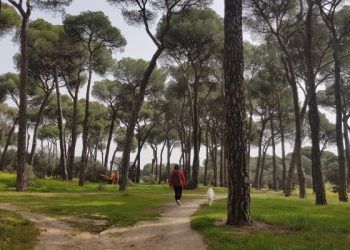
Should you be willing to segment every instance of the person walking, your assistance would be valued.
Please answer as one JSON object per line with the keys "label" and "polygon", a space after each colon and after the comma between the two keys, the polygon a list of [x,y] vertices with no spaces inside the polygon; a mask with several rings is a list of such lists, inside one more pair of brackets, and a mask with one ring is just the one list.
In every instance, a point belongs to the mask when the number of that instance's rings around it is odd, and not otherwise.
{"label": "person walking", "polygon": [[181,202],[182,193],[183,187],[187,186],[184,173],[181,171],[179,165],[175,164],[174,169],[171,174],[169,178],[169,186],[172,187],[173,187],[175,194],[175,200],[178,206],[180,206]]}

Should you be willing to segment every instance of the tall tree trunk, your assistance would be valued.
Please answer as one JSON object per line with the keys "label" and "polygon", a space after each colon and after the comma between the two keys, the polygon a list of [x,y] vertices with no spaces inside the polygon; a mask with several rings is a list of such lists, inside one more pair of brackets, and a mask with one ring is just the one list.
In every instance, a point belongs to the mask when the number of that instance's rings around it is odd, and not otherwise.
{"label": "tall tree trunk", "polygon": [[269,147],[269,142],[268,142],[264,145],[262,155],[261,165],[260,169],[261,168],[259,175],[259,185],[257,189],[260,190],[263,186],[263,175],[265,164],[266,157],[267,151]]}
{"label": "tall tree trunk", "polygon": [[279,91],[276,91],[277,97],[278,112],[279,126],[280,133],[281,139],[282,164],[282,185],[283,191],[285,194],[286,180],[287,168],[286,164],[285,149],[285,139],[283,121],[283,113],[280,102],[280,96],[278,92]]}
{"label": "tall tree trunk", "polygon": [[224,58],[225,94],[227,112],[226,117],[226,146],[228,162],[228,176],[229,181],[228,202],[227,206],[228,212],[226,224],[235,225],[242,226],[252,223],[250,216],[250,195],[249,180],[247,170],[247,148],[246,117],[244,92],[243,67],[243,51],[242,28],[242,0],[225,0],[225,12],[224,25],[225,35]]}
{"label": "tall tree trunk", "polygon": [[261,165],[262,147],[263,139],[265,128],[266,122],[267,121],[262,118],[261,121],[261,129],[259,134],[258,151],[258,155],[255,174],[254,188],[259,189],[260,184],[259,183],[260,177],[259,179],[261,169]]}
{"label": "tall tree trunk", "polygon": [[111,175],[113,169],[114,161],[116,154],[118,150],[118,147],[116,147],[113,153],[112,158],[110,162],[110,167],[109,174]]}
{"label": "tall tree trunk", "polygon": [[301,122],[299,102],[298,91],[294,74],[290,61],[286,59],[284,61],[285,69],[286,67],[288,81],[292,89],[293,97],[294,114],[295,126],[295,135],[293,155],[290,164],[286,186],[285,195],[287,198],[291,195],[293,179],[294,172],[296,166],[297,168],[298,175],[299,181],[299,198],[306,198],[306,187],[305,174],[302,167],[301,160],[301,141],[302,135]]}
{"label": "tall tree trunk", "polygon": [[216,146],[217,148],[216,139],[216,132],[213,127],[211,133],[211,135],[212,141],[211,139],[212,144],[211,149],[211,155],[213,170],[213,180],[214,180],[213,184],[216,188],[217,186],[217,182],[218,178],[217,173],[217,169],[216,152]]}
{"label": "tall tree trunk", "polygon": [[224,144],[223,140],[225,139],[221,138],[220,141],[221,146],[220,151],[220,187],[223,187],[224,185],[224,172],[223,159],[224,157],[223,152],[224,154],[223,150],[223,146]]}
{"label": "tall tree trunk", "polygon": [[168,179],[170,175],[170,164],[171,152],[171,148],[170,141],[171,140],[167,139],[167,168],[166,166],[167,171],[167,175]]}
{"label": "tall tree trunk", "polygon": [[59,83],[56,71],[54,77],[54,82],[56,89],[57,113],[57,117],[59,133],[60,154],[59,169],[60,167],[61,173],[61,177],[64,181],[68,179],[68,175],[66,166],[65,151],[65,140],[64,136],[63,119],[60,90]]}
{"label": "tall tree trunk", "polygon": [[26,163],[26,136],[27,114],[27,96],[28,74],[28,27],[29,19],[31,12],[31,1],[27,0],[26,3],[27,10],[25,11],[23,10],[22,3],[15,6],[18,9],[22,16],[22,20],[20,34],[20,49],[21,53],[20,68],[20,84],[19,93],[20,97],[19,112],[19,120],[17,152],[17,172],[16,191],[22,192],[27,190],[27,186]]}
{"label": "tall tree trunk", "polygon": [[114,128],[116,118],[117,114],[117,111],[113,109],[112,112],[113,112],[112,117],[111,123],[109,128],[109,132],[108,139],[106,147],[106,151],[104,163],[104,167],[107,168],[108,161],[109,155],[110,147],[112,140]]}
{"label": "tall tree trunk", "polygon": [[37,133],[39,126],[41,122],[42,115],[52,91],[52,89],[50,89],[48,93],[46,95],[42,103],[41,104],[37,115],[33,133],[32,144],[31,151],[27,162],[28,162],[29,165],[33,165],[34,157],[37,144]]}
{"label": "tall tree trunk", "polygon": [[276,156],[275,138],[274,120],[273,122],[274,117],[272,113],[270,116],[270,120],[271,136],[272,153],[273,171],[273,187],[274,191],[277,191],[278,189],[277,169]]}
{"label": "tall tree trunk", "polygon": [[311,138],[312,146],[311,150],[312,172],[312,176],[313,190],[316,196],[315,204],[319,205],[323,205],[327,204],[322,172],[321,165],[320,140],[320,121],[318,108],[317,103],[316,89],[314,73],[314,68],[312,58],[313,58],[312,49],[313,30],[312,28],[313,8],[314,6],[312,0],[307,0],[308,7],[306,19],[305,42],[305,49],[306,77],[306,83],[308,86],[308,92],[309,100],[308,98],[309,114],[309,121],[311,133]]}
{"label": "tall tree trunk", "polygon": [[83,145],[82,150],[79,173],[79,185],[82,186],[84,185],[85,179],[84,181],[85,175],[85,170],[87,163],[88,158],[87,154],[88,148],[88,143],[89,125],[89,121],[90,113],[89,115],[90,95],[90,91],[92,79],[92,53],[90,52],[89,60],[88,73],[88,79],[86,93],[85,110],[85,114],[83,122],[83,128],[82,141]]}
{"label": "tall tree trunk", "polygon": [[194,88],[193,93],[193,154],[192,173],[191,184],[191,188],[196,188],[198,187],[199,175],[199,168],[200,162],[199,164],[200,143],[200,134],[199,121],[198,100],[198,79],[199,81],[197,74],[195,74]]}
{"label": "tall tree trunk", "polygon": [[129,119],[128,124],[126,135],[125,144],[122,157],[121,168],[121,175],[120,180],[119,191],[124,191],[127,189],[128,181],[128,175],[130,160],[130,156],[132,141],[136,124],[137,118],[144,99],[146,88],[148,84],[151,75],[153,71],[156,66],[157,59],[159,58],[163,51],[165,47],[159,47],[153,56],[149,64],[147,69],[144,74],[142,81],[140,83],[140,91],[136,98],[135,102],[132,109],[132,112]]}
{"label": "tall tree trunk", "polygon": [[348,116],[345,114],[343,114],[343,125],[344,135],[345,151],[347,167],[347,182],[348,192],[350,188],[350,144],[348,126]]}
{"label": "tall tree trunk", "polygon": [[14,131],[18,121],[18,117],[16,117],[13,122],[12,126],[8,135],[7,136],[6,143],[5,143],[3,151],[1,156],[0,167],[0,171],[4,171],[4,162],[6,154],[7,154],[8,148],[11,142]]}
{"label": "tall tree trunk", "polygon": [[338,155],[339,177],[339,186],[338,190],[339,200],[344,202],[348,202],[346,173],[345,164],[344,150],[342,130],[342,112],[341,89],[341,65],[339,57],[339,42],[335,35],[333,35],[333,49],[334,69],[334,73],[335,79],[334,83],[336,111],[336,140]]}
{"label": "tall tree trunk", "polygon": [[68,155],[68,164],[67,168],[68,174],[68,179],[71,181],[73,178],[74,169],[75,151],[77,139],[78,114],[78,99],[79,87],[76,87],[73,100],[73,110],[72,119],[71,138],[71,142]]}
{"label": "tall tree trunk", "polygon": [[207,178],[208,170],[209,154],[209,140],[208,131],[209,129],[207,125],[206,132],[206,145],[205,143],[206,147],[206,159],[204,173],[204,186],[207,186],[208,185]]}
{"label": "tall tree trunk", "polygon": [[161,149],[160,156],[159,172],[159,177],[158,184],[161,184],[162,172],[163,156],[164,149],[166,144],[166,142],[165,140]]}

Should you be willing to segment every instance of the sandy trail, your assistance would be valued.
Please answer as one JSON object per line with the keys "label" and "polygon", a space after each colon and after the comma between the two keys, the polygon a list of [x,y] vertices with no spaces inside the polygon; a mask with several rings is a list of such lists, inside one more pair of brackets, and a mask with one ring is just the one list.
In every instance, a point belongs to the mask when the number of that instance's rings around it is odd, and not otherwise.
{"label": "sandy trail", "polygon": [[183,202],[180,207],[174,204],[168,204],[163,207],[159,220],[150,222],[141,222],[132,227],[122,228],[110,228],[100,233],[95,234],[87,232],[82,233],[75,230],[68,224],[51,217],[40,214],[32,213],[25,209],[4,203],[0,203],[0,208],[3,209],[13,211],[34,222],[40,227],[41,231],[35,250],[95,250],[119,249],[126,250],[130,249],[137,250],[176,250],[180,249],[185,250],[196,250],[207,249],[200,235],[190,228],[190,216],[199,208],[200,204],[204,203],[205,199],[194,200]]}

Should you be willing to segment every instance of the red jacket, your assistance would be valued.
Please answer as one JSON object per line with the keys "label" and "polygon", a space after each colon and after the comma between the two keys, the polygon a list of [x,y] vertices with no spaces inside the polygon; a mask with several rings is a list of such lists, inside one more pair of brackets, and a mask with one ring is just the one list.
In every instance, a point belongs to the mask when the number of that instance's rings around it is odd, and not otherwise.
{"label": "red jacket", "polygon": [[172,177],[177,174],[179,175],[180,179],[180,186],[185,187],[187,185],[184,174],[182,171],[178,170],[173,170],[170,176],[169,181],[169,185],[172,186],[173,186],[173,180],[172,182],[173,178]]}

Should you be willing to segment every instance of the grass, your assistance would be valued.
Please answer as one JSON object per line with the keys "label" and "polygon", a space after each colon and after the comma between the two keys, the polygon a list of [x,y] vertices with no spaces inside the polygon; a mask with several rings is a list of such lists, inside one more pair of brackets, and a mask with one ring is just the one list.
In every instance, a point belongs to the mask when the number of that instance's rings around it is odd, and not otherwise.
{"label": "grass", "polygon": [[12,249],[10,250],[32,249],[35,243],[36,243],[36,239],[39,234],[39,229],[31,222],[22,218],[22,217],[11,212],[4,210],[0,210],[0,250],[7,250]]}
{"label": "grass", "polygon": [[268,249],[310,250],[349,249],[350,243],[350,204],[337,202],[337,195],[329,192],[327,196],[329,205],[325,206],[314,206],[314,198],[311,194],[308,199],[302,200],[296,197],[288,198],[269,193],[258,193],[252,195],[251,211],[253,220],[279,225],[285,230],[261,231],[255,230],[244,231],[228,226],[216,226],[215,222],[219,220],[225,220],[226,216],[226,199],[215,202],[211,209],[205,204],[192,218],[192,227],[203,235],[209,246],[209,249],[216,249],[220,250],[231,249],[257,249],[261,250]]}
{"label": "grass", "polygon": [[[130,186],[126,192],[117,192],[117,186],[113,185],[94,183],[87,183],[82,187],[78,186],[78,181],[68,182],[52,179],[37,179],[33,180],[26,193],[22,193],[14,192],[15,188],[15,175],[7,174],[0,174],[0,201],[7,202],[19,206],[24,206],[33,212],[41,213],[53,216],[74,216],[93,219],[103,219],[107,220],[107,225],[100,227],[72,222],[72,224],[82,230],[93,231],[100,231],[111,226],[129,226],[141,221],[156,219],[159,215],[161,206],[165,203],[173,201],[173,191],[166,185],[138,185]],[[184,190],[184,199],[188,199],[197,198],[201,195],[205,194],[207,188],[201,187],[196,190]],[[225,189],[216,189],[217,192],[225,192]]]}

